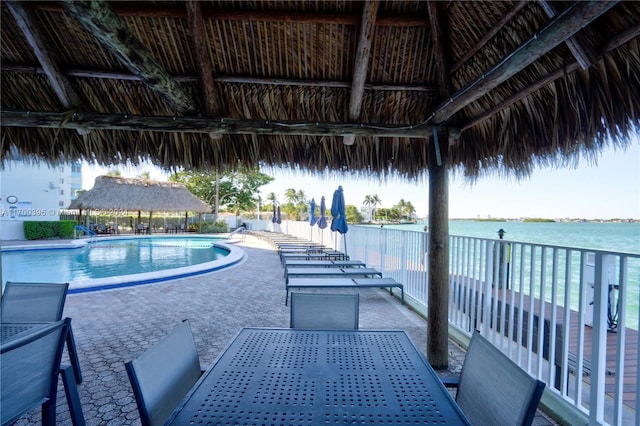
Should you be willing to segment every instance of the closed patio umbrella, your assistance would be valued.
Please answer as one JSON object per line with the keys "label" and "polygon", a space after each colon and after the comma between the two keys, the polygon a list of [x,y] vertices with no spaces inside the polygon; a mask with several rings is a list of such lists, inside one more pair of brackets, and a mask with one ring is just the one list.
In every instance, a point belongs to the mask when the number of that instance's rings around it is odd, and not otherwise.
{"label": "closed patio umbrella", "polygon": [[274,202],[273,208],[272,223],[276,223],[277,221],[277,212],[275,203]]}
{"label": "closed patio umbrella", "polygon": [[281,216],[281,209],[279,205],[277,208],[277,216],[276,223],[281,224],[282,221]]}
{"label": "closed patio umbrella", "polygon": [[309,222],[311,231],[310,233],[312,238],[312,227],[316,224],[317,220],[315,213],[316,204],[314,199],[313,197],[310,203],[310,217]]}
{"label": "closed patio umbrella", "polygon": [[320,206],[320,216],[317,222],[318,227],[320,231],[321,239],[321,246],[323,242],[323,231],[327,226],[327,222],[325,214],[326,210],[326,205],[325,198],[326,197],[322,196]]}
{"label": "closed patio umbrella", "polygon": [[345,212],[345,204],[343,190],[342,186],[339,186],[337,190],[334,192],[331,209],[331,213],[333,218],[331,225],[331,230],[335,232],[336,231],[343,235],[344,241],[345,250],[345,254],[347,254],[346,245],[346,235],[345,235],[348,231],[348,227]]}

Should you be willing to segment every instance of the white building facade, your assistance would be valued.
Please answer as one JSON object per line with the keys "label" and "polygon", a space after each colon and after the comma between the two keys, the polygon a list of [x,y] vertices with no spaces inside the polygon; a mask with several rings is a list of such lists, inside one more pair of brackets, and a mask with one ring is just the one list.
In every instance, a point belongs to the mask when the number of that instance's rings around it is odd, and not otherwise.
{"label": "white building facade", "polygon": [[38,165],[21,161],[5,161],[4,169],[0,170],[0,240],[20,240],[25,239],[23,225],[24,221],[58,221],[62,210],[68,207],[72,200],[76,198],[82,184],[81,165],[77,163],[50,167],[45,164]]}

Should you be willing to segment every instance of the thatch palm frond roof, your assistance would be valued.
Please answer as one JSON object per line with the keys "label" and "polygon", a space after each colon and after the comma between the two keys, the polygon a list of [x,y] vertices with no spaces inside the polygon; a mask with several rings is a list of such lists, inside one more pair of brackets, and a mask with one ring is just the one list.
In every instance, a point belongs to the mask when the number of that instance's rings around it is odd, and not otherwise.
{"label": "thatch palm frond roof", "polygon": [[92,189],[82,193],[78,198],[71,203],[69,209],[116,211],[174,212],[186,212],[207,213],[213,211],[209,205],[195,196],[181,183],[169,182],[159,182],[148,179],[126,178],[115,176],[98,176]]}
{"label": "thatch palm frond roof", "polygon": [[[167,169],[177,167],[221,169],[245,165],[291,166],[313,172],[328,171],[417,177],[426,174],[436,141],[448,148],[448,164],[472,176],[496,170],[518,175],[527,174],[535,165],[564,164],[584,155],[591,158],[607,145],[625,146],[640,120],[640,2],[628,1],[359,1],[47,2],[1,2],[2,157],[40,158],[50,162],[81,160],[107,165],[148,160]],[[28,42],[34,36],[43,42],[36,47]]]}

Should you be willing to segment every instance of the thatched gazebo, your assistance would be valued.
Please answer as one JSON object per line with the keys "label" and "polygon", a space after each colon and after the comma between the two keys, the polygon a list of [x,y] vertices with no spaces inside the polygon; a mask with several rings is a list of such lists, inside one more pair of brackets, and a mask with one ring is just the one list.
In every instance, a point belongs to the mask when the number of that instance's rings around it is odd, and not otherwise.
{"label": "thatched gazebo", "polygon": [[82,160],[107,165],[148,160],[161,167],[219,170],[244,166],[285,166],[310,172],[418,179],[428,175],[429,219],[429,320],[427,356],[434,367],[448,364],[448,174],[453,170],[471,177],[489,173],[526,177],[537,166],[568,166],[583,158],[593,160],[605,146],[625,147],[640,121],[640,1],[329,1],[307,1],[198,1],[176,2],[117,1],[1,2],[0,9],[2,46],[1,159],[17,157],[55,163]]}
{"label": "thatched gazebo", "polygon": [[[138,211],[138,222],[140,222],[140,212],[148,212],[150,220],[153,212],[182,212],[208,213],[212,211],[212,207],[194,195],[186,188],[184,184],[172,182],[161,182],[140,178],[127,178],[106,175],[96,177],[93,188],[83,193],[70,204],[69,209],[81,210],[126,211]],[[185,230],[187,224],[185,216]]]}

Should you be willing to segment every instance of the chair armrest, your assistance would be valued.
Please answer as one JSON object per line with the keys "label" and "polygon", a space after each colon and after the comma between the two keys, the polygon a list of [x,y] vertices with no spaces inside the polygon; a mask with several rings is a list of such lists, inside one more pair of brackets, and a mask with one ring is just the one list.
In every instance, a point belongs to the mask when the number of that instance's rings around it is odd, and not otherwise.
{"label": "chair armrest", "polygon": [[459,386],[459,377],[455,376],[448,376],[446,377],[442,377],[441,380],[444,386],[448,388],[458,388]]}

